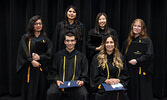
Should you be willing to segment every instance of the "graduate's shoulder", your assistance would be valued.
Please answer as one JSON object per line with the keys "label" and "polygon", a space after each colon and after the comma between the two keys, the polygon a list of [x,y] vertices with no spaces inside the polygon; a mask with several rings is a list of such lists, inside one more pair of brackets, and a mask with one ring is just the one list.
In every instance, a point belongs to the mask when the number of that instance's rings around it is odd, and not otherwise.
{"label": "graduate's shoulder", "polygon": [[77,50],[76,49],[76,53],[77,55],[82,57],[86,57],[87,56],[83,53]]}
{"label": "graduate's shoulder", "polygon": [[147,37],[142,40],[145,42],[152,43],[152,41],[150,37]]}
{"label": "graduate's shoulder", "polygon": [[94,35],[95,33],[95,28],[94,28],[90,30],[89,29],[88,35]]}

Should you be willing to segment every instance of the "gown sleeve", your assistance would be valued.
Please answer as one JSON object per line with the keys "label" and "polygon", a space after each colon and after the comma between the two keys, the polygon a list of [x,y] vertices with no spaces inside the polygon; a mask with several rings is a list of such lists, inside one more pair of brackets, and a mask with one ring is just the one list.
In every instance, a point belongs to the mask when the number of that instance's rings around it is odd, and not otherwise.
{"label": "gown sleeve", "polygon": [[81,56],[83,57],[81,63],[80,67],[81,66],[82,73],[81,71],[80,80],[84,81],[84,83],[88,84],[89,83],[88,70],[88,63],[87,59],[85,55]]}
{"label": "gown sleeve", "polygon": [[90,30],[88,33],[87,43],[87,47],[92,50],[95,51],[96,47],[97,46],[94,46],[91,42],[91,35],[93,34],[93,30]]}
{"label": "gown sleeve", "polygon": [[121,69],[121,72],[119,77],[117,78],[120,79],[120,84],[121,82],[126,89],[127,87],[127,86],[129,78],[127,67],[125,61],[124,57],[121,55],[121,57],[123,64],[123,69]]}
{"label": "gown sleeve", "polygon": [[17,72],[20,71],[26,64],[28,66],[32,61],[33,60],[29,54],[28,49],[28,38],[27,40],[25,35],[23,35],[19,43],[17,55],[16,68]]}
{"label": "gown sleeve", "polygon": [[146,44],[147,42],[147,50],[145,54],[144,54],[140,57],[136,59],[137,61],[137,63],[139,63],[143,65],[142,68],[143,66],[143,70],[147,71],[145,72],[153,73],[154,58],[153,47],[152,42],[150,38],[146,38],[144,41]]}
{"label": "gown sleeve", "polygon": [[104,75],[101,75],[100,71],[101,67],[98,67],[97,54],[96,54],[93,59],[91,64],[90,73],[90,84],[93,90],[97,89],[99,85],[105,81],[106,79],[107,78],[102,76]]}
{"label": "gown sleeve", "polygon": [[57,52],[56,54],[53,54],[52,64],[50,70],[48,77],[48,80],[52,83],[56,83],[57,80],[60,80],[58,76],[58,71],[59,71],[58,67],[59,63],[58,65],[59,60],[59,56]]}
{"label": "gown sleeve", "polygon": [[51,41],[47,38],[46,41],[47,48],[46,52],[38,56],[40,56],[40,63],[44,65],[43,67],[42,65],[43,69],[45,69],[47,72],[48,68],[45,66],[49,66],[48,65],[51,61],[52,55],[53,45]]}
{"label": "gown sleeve", "polygon": [[136,59],[138,61],[136,62],[142,63],[140,62],[145,62],[149,61],[153,59],[153,47],[152,42],[150,38],[148,38],[143,41],[146,43],[147,43],[147,49],[146,54],[144,54],[140,57]]}
{"label": "gown sleeve", "polygon": [[53,35],[52,39],[53,47],[53,53],[56,53],[58,50],[59,44],[58,46],[59,42],[59,35],[62,25],[61,24],[63,23],[59,22],[56,26],[56,28]]}
{"label": "gown sleeve", "polygon": [[81,31],[83,36],[82,45],[82,53],[86,54],[86,38],[85,27],[83,23],[81,26]]}

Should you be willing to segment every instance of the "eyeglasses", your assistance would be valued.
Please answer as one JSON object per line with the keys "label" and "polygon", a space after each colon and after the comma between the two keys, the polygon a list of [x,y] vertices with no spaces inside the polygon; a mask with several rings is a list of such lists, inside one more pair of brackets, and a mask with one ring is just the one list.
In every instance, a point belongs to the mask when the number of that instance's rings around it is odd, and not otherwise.
{"label": "eyeglasses", "polygon": [[69,43],[70,42],[74,42],[76,40],[64,40]]}
{"label": "eyeglasses", "polygon": [[42,25],[42,22],[38,22],[40,23],[34,23],[34,25]]}

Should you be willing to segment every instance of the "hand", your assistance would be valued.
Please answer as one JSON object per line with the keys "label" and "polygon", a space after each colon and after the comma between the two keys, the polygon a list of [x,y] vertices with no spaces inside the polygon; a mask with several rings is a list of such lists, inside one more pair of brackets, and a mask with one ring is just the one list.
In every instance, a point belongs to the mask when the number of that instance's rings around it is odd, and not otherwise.
{"label": "hand", "polygon": [[62,81],[58,80],[57,81],[57,85],[59,88],[60,84],[64,84]]}
{"label": "hand", "polygon": [[115,83],[113,84],[117,84],[121,82],[119,81],[121,80],[114,78],[109,79]]}
{"label": "hand", "polygon": [[42,65],[40,63],[34,60],[30,63],[32,63],[33,67],[40,67]]}
{"label": "hand", "polygon": [[121,80],[112,78],[110,79],[106,79],[105,83],[112,85],[116,84],[120,82],[120,81]]}
{"label": "hand", "polygon": [[130,64],[134,65],[138,64],[137,63],[136,59],[133,59],[129,61]]}
{"label": "hand", "polygon": [[109,79],[106,79],[105,82],[106,83],[110,85],[113,85],[115,83]]}
{"label": "hand", "polygon": [[77,83],[79,86],[80,87],[84,85],[84,81],[82,81],[78,80]]}
{"label": "hand", "polygon": [[36,61],[40,60],[40,56],[36,53],[33,53],[32,56],[33,60],[37,60]]}
{"label": "hand", "polygon": [[101,45],[98,47],[96,47],[96,51],[100,51],[101,47]]}

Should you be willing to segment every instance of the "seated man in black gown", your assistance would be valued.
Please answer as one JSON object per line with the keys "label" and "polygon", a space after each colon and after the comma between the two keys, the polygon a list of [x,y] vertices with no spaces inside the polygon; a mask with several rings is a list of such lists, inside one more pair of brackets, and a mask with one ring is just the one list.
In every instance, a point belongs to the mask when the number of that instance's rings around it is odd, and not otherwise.
{"label": "seated man in black gown", "polygon": [[[54,55],[53,61],[53,65],[50,72],[51,74],[50,73],[51,84],[47,92],[47,100],[58,100],[63,99],[61,98],[65,96],[63,94],[68,97],[68,100],[88,100],[88,93],[86,88],[85,87],[86,83],[87,85],[89,80],[88,77],[88,64],[86,56],[80,52],[75,49],[76,39],[75,35],[71,32],[67,32],[65,35],[65,39],[64,42],[66,46],[66,49],[61,50],[55,54]],[[64,88],[60,89],[59,86],[64,84],[65,81],[76,81],[76,84],[78,84],[78,87]]]}

